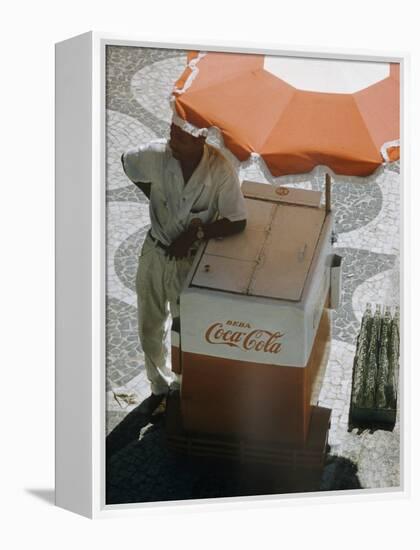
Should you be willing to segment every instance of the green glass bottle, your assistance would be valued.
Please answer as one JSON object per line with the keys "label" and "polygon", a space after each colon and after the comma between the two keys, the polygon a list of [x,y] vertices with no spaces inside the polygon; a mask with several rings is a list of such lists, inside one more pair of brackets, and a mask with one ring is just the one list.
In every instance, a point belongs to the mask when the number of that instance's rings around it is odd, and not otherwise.
{"label": "green glass bottle", "polygon": [[378,408],[385,408],[387,404],[386,393],[386,386],[388,381],[389,365],[389,358],[388,354],[389,346],[389,337],[391,325],[391,313],[390,308],[388,305],[385,309],[385,313],[381,323],[381,327],[379,341],[378,364],[376,390],[375,394],[376,406]]}
{"label": "green glass bottle", "polygon": [[363,403],[366,408],[373,408],[375,405],[375,394],[377,374],[378,356],[378,338],[380,334],[381,324],[381,306],[377,304],[372,323],[372,327],[369,340],[367,360],[364,375],[364,396]]}
{"label": "green glass bottle", "polygon": [[360,331],[357,339],[357,343],[353,366],[354,370],[353,379],[352,404],[358,407],[362,407],[364,398],[364,373],[366,366],[368,347],[370,333],[373,319],[372,314],[371,303],[367,303],[362,319]]}
{"label": "green glass bottle", "polygon": [[397,393],[399,370],[400,337],[399,331],[400,319],[399,309],[397,306],[390,327],[389,350],[389,364],[386,388],[387,408],[396,409]]}

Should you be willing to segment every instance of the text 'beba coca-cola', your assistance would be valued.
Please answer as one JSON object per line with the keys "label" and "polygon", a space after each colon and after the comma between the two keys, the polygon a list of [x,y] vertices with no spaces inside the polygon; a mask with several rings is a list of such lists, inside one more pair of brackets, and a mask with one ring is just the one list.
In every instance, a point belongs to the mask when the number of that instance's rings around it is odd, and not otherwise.
{"label": "text 'beba coca-cola'", "polygon": [[253,351],[278,354],[281,350],[282,346],[280,339],[285,335],[278,331],[274,332],[258,328],[253,330],[249,323],[236,321],[227,321],[226,323],[216,322],[209,326],[205,333],[205,339],[209,344],[223,345],[223,344],[241,349],[245,351]]}

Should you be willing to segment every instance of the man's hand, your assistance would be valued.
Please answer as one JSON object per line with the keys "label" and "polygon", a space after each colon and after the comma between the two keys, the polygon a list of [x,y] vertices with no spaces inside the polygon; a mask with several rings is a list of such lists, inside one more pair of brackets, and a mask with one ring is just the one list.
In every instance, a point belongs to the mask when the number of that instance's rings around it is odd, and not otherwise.
{"label": "man's hand", "polygon": [[[240,232],[244,230],[246,226],[246,220],[230,221],[224,218],[208,224],[201,225],[205,240],[213,238],[226,237]],[[182,258],[187,256],[190,248],[197,239],[197,225],[192,224],[189,229],[176,238],[168,248],[167,255],[171,258]]]}
{"label": "man's hand", "polygon": [[173,258],[180,259],[186,257],[188,254],[189,250],[196,239],[196,232],[193,228],[189,228],[189,229],[177,237],[171,244],[168,248],[167,253],[171,260]]}

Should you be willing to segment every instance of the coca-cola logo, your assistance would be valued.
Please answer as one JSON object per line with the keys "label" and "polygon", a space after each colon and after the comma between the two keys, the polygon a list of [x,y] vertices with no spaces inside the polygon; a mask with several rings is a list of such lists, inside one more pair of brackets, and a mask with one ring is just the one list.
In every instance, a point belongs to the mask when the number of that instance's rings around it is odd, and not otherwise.
{"label": "coca-cola logo", "polygon": [[249,323],[237,321],[227,321],[226,323],[216,322],[209,326],[205,333],[205,338],[208,343],[216,345],[226,345],[244,350],[277,354],[282,350],[282,344],[280,341],[284,334],[278,331],[274,332],[258,328],[253,329]]}

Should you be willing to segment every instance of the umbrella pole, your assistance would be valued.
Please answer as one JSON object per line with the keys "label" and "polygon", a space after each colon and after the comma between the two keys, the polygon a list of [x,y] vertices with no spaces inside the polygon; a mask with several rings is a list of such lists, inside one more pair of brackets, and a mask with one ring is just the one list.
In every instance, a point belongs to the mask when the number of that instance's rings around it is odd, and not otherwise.
{"label": "umbrella pole", "polygon": [[325,181],[326,187],[325,186],[326,200],[326,212],[327,214],[331,212],[331,178],[330,174],[326,173],[325,177]]}

